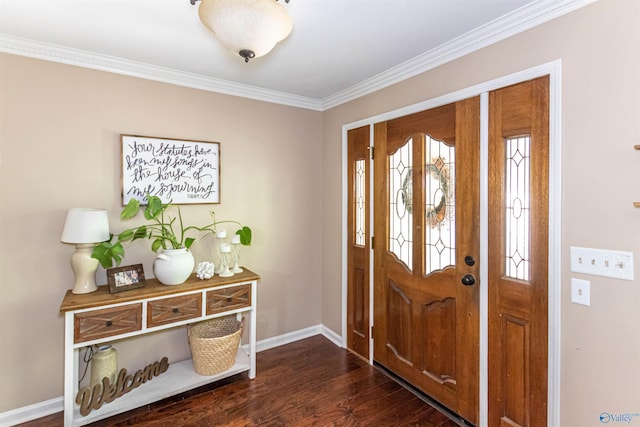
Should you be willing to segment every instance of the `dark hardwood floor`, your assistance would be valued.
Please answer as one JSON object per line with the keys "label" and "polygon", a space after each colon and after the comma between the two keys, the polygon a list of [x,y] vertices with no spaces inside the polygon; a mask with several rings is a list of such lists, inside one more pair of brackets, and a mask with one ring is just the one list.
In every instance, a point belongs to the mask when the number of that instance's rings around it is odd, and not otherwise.
{"label": "dark hardwood floor", "polygon": [[[149,405],[91,424],[91,426],[141,426],[166,427],[250,426],[428,426],[451,427],[459,425],[378,369],[345,350],[339,348],[322,336],[316,336],[283,346],[257,353],[257,378],[250,380],[243,374]],[[26,423],[20,426],[56,427],[63,424],[62,412]]]}

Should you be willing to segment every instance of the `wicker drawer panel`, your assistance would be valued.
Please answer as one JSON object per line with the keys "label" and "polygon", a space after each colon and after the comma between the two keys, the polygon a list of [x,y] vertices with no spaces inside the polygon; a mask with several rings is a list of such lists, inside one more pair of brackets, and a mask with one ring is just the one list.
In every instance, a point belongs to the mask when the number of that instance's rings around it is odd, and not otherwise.
{"label": "wicker drawer panel", "polygon": [[77,343],[118,335],[141,330],[142,324],[142,303],[123,306],[81,313],[77,313],[74,317],[74,341]]}
{"label": "wicker drawer panel", "polygon": [[147,327],[154,327],[167,324],[199,317],[202,315],[202,293],[166,298],[157,300],[149,301],[147,307]]}
{"label": "wicker drawer panel", "polygon": [[244,285],[208,291],[206,294],[207,311],[207,315],[209,315],[225,311],[251,306],[251,284]]}

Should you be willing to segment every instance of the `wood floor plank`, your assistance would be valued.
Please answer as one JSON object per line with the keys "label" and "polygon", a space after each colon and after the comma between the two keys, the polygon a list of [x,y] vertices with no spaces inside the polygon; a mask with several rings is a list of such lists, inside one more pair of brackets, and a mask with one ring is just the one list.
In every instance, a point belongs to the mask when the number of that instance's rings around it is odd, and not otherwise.
{"label": "wood floor plank", "polygon": [[[257,358],[257,377],[250,381],[244,373],[204,387],[91,424],[92,427],[121,427],[128,426],[151,427],[267,427],[342,426],[346,427],[373,426],[404,426],[453,427],[459,425],[377,369],[357,356],[336,346],[322,336],[316,336],[258,353]],[[23,424],[20,427],[57,427],[63,424],[62,412]]]}

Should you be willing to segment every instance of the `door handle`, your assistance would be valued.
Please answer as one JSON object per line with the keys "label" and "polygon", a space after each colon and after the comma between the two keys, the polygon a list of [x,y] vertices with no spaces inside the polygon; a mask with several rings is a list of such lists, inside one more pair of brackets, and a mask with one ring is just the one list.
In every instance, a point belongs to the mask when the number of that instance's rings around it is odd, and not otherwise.
{"label": "door handle", "polygon": [[461,278],[461,283],[466,286],[471,286],[475,284],[476,283],[476,279],[474,275],[470,274],[467,274]]}

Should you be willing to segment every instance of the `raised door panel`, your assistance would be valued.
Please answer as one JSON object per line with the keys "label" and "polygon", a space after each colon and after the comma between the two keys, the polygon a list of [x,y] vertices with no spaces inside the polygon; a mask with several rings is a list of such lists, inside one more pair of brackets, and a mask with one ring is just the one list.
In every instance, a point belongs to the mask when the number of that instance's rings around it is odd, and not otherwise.
{"label": "raised door panel", "polygon": [[422,329],[425,335],[424,342],[422,370],[426,375],[439,384],[456,383],[455,376],[455,367],[456,363],[455,352],[456,339],[455,335],[456,327],[456,318],[455,301],[452,297],[442,300],[438,300],[422,305]]}
{"label": "raised door panel", "polygon": [[405,287],[389,279],[387,293],[387,319],[385,327],[387,331],[386,354],[378,360],[393,371],[407,379],[430,395],[438,395],[438,400],[451,408],[455,403],[455,395],[457,382],[456,363],[456,307],[454,298],[440,298]]}
{"label": "raised door panel", "polygon": [[349,290],[350,294],[349,299],[349,307],[348,309],[351,321],[351,325],[350,332],[351,332],[349,348],[363,357],[368,357],[369,348],[368,344],[369,336],[369,318],[368,314],[369,308],[368,303],[369,284],[366,279],[369,275],[361,268],[353,268],[353,283]]}
{"label": "raised door panel", "polygon": [[409,366],[413,366],[414,355],[413,352],[413,308],[414,304],[412,300],[399,285],[392,280],[388,280],[388,290],[387,327],[388,331],[387,340],[387,348],[391,353],[386,360],[391,361],[395,360]]}
{"label": "raised door panel", "polygon": [[529,321],[508,315],[504,315],[502,319],[503,365],[500,380],[504,389],[503,402],[504,411],[500,419],[501,424],[511,426],[526,426],[530,424],[529,414],[530,414],[528,395],[530,391],[530,373],[526,366],[531,357],[530,346]]}

